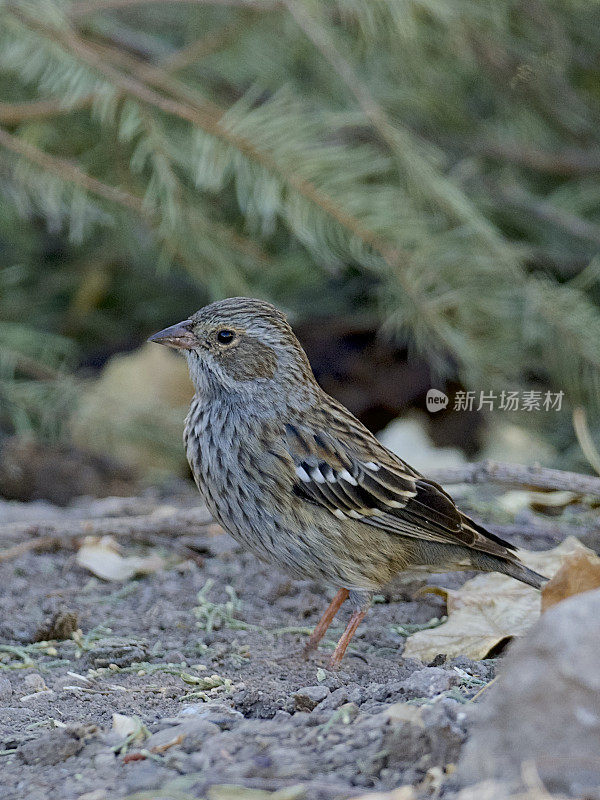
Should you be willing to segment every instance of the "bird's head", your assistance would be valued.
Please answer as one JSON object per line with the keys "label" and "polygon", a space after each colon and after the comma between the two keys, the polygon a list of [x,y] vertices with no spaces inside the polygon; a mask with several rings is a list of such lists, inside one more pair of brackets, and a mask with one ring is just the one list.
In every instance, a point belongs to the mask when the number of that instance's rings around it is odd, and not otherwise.
{"label": "bird's head", "polygon": [[238,297],[218,301],[201,309],[186,320],[156,333],[149,340],[183,351],[187,358],[191,377],[197,390],[203,392],[213,390],[240,393],[247,395],[272,391],[288,394],[313,385],[314,379],[307,357],[282,312],[266,302],[255,299]]}

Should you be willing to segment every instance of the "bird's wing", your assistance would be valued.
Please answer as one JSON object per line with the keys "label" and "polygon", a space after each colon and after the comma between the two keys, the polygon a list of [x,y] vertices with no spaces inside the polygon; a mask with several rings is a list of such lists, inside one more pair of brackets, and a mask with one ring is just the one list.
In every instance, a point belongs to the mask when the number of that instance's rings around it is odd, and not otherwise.
{"label": "bird's wing", "polygon": [[460,545],[505,558],[511,558],[512,546],[490,533],[463,514],[440,485],[425,478],[378,442],[344,407],[336,405],[334,414],[325,412],[317,425],[306,420],[285,423],[286,449],[294,464],[296,476],[294,491],[300,496],[327,509],[339,520],[354,519],[391,533],[437,542]]}

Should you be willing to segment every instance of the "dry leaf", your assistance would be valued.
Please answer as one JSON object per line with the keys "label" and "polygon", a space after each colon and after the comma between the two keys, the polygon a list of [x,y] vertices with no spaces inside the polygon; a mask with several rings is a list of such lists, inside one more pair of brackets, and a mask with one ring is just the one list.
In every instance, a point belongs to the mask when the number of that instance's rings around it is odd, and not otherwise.
{"label": "dry leaf", "polygon": [[118,545],[112,536],[96,537],[91,536],[85,538],[75,558],[78,564],[92,572],[96,576],[108,581],[122,581],[127,580],[138,574],[149,574],[156,571],[164,566],[164,561],[159,555],[153,555],[146,557],[139,557],[135,556],[125,557],[120,554]]}
{"label": "dry leaf", "polygon": [[146,736],[145,729],[142,723],[138,717],[124,715],[117,713],[113,713],[112,721],[113,721],[112,727],[114,732],[120,737],[124,739],[130,737],[137,740],[143,740]]}
{"label": "dry leaf", "polygon": [[416,796],[415,791],[412,786],[406,785],[390,791],[372,793],[372,792],[351,798],[350,800],[416,800]]}
{"label": "dry leaf", "polygon": [[[438,627],[417,632],[408,638],[403,655],[429,662],[438,654],[443,653],[450,657],[462,655],[478,660],[484,658],[503,641],[522,634],[534,623],[541,613],[541,594],[536,590],[509,577],[496,573],[486,573],[469,580],[458,591],[446,590],[448,620]],[[553,550],[540,552],[520,551],[520,557],[527,566],[549,577],[554,575],[570,555],[576,553],[595,554],[573,537],[569,537]]]}
{"label": "dry leaf", "polygon": [[305,789],[302,785],[296,785],[284,788],[274,791],[250,788],[234,785],[213,785],[208,790],[207,794],[208,800],[308,800]]}
{"label": "dry leaf", "polygon": [[543,612],[552,606],[569,597],[593,589],[600,588],[600,557],[589,551],[577,551],[566,557],[560,569],[543,588],[541,606]]}

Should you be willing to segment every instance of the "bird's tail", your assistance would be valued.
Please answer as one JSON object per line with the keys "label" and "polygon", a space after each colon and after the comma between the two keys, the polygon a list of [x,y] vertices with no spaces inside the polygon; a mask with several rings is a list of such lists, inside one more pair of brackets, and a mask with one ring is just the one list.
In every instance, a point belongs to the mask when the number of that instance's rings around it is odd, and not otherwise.
{"label": "bird's tail", "polygon": [[548,580],[548,578],[527,567],[521,561],[504,561],[500,567],[497,567],[497,571],[501,572],[537,589],[541,589]]}

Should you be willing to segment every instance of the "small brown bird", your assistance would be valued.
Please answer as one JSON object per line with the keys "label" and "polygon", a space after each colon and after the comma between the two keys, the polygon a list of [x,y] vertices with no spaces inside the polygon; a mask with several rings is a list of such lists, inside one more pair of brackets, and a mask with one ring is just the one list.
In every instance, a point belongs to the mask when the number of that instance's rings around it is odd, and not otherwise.
{"label": "small brown bird", "polygon": [[349,642],[368,610],[372,595],[403,570],[422,567],[432,571],[467,569],[501,572],[539,589],[546,579],[521,564],[513,546],[483,528],[460,511],[441,486],[423,476],[382,445],[348,410],[318,387],[306,355],[283,314],[269,303],[249,298],[231,298],[206,306],[188,319],[151,336],[150,340],[185,352],[196,392],[185,424],[184,441],[190,466],[202,497],[223,528],[262,559],[280,565],[295,577],[315,579],[338,590],[307,643],[307,653],[316,648],[343,602],[349,598],[355,610],[331,658],[331,667],[338,667]]}

